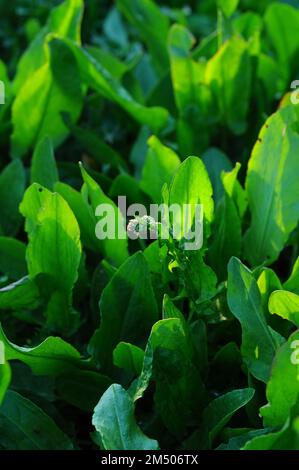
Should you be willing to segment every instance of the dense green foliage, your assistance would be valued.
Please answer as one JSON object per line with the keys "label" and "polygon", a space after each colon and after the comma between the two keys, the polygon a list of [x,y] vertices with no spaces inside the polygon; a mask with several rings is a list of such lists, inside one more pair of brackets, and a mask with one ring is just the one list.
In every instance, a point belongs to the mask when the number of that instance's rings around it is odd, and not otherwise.
{"label": "dense green foliage", "polygon": [[[162,0],[118,0],[114,3],[103,0],[14,0],[0,0],[0,79],[5,85],[5,104],[0,104],[0,352],[5,359],[0,366],[0,449],[299,449],[299,146],[299,109],[290,98],[292,80],[299,79],[299,0],[275,2],[268,0]],[[101,240],[96,236],[97,206],[111,203],[118,225],[125,222],[117,208],[118,196],[126,196],[128,203],[203,204],[203,246],[198,250],[184,251],[184,239],[133,240],[120,238]]]}

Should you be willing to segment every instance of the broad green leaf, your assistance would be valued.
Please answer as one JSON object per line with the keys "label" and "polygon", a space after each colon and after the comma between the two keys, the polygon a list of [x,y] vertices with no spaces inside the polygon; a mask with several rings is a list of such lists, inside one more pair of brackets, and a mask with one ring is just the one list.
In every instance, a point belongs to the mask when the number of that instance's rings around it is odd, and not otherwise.
{"label": "broad green leaf", "polygon": [[225,279],[227,275],[227,263],[232,256],[240,256],[241,250],[241,243],[242,239],[241,230],[241,219],[238,208],[234,199],[234,193],[237,181],[237,176],[240,168],[240,164],[236,164],[235,168],[231,172],[223,173],[221,178],[224,189],[224,196],[217,207],[215,214],[215,218],[212,231],[213,237],[208,255],[212,266],[218,275],[218,279]]}
{"label": "broad green leaf", "polygon": [[[83,95],[79,78],[76,60],[70,50],[61,42],[54,40],[50,42],[49,52],[50,59],[33,73],[23,85],[14,102],[12,112],[12,118],[14,130],[11,138],[13,155],[18,157],[23,155],[31,148],[35,147],[44,137],[49,136],[55,147],[62,143],[68,134],[68,130],[61,116],[61,112],[68,112],[75,123],[80,114],[83,102]],[[32,113],[32,102],[35,102],[35,113]]]}
{"label": "broad green leaf", "polygon": [[25,276],[27,272],[26,259],[25,261],[26,246],[19,240],[8,237],[0,237],[0,272],[4,273],[11,279],[16,280],[21,278]]}
{"label": "broad green leaf", "polygon": [[166,109],[159,107],[154,107],[148,108],[135,101],[126,89],[116,80],[112,77],[110,73],[85,50],[70,41],[65,40],[61,42],[72,51],[76,58],[82,82],[99,93],[105,98],[115,103],[121,107],[139,123],[149,126],[154,132],[158,132],[166,126],[169,116]]}
{"label": "broad green leaf", "polygon": [[[279,71],[285,82],[290,79],[290,75],[292,71],[292,66],[294,62],[298,57],[299,42],[296,34],[299,27],[299,13],[297,9],[289,5],[274,2],[267,8],[264,18],[267,34],[276,52],[280,67]],[[285,34],[280,34],[282,30]]]}
{"label": "broad green leaf", "polygon": [[299,328],[299,296],[291,292],[284,290],[278,290],[271,293],[269,301],[269,310],[271,314],[275,314],[287,320],[288,320],[294,324]]}
{"label": "broad green leaf", "polygon": [[[114,231],[111,237],[107,237],[101,240],[101,244],[104,254],[118,266],[128,257],[127,242],[126,234],[123,235],[123,238],[119,237],[119,228],[123,231],[125,230],[125,223],[124,218],[120,210],[111,199],[107,197],[97,183],[87,172],[81,164],[80,168],[85,185],[87,194],[91,203],[91,211],[95,222],[94,229],[97,235],[97,220],[95,216],[97,215],[102,217],[99,222],[100,226],[99,231],[107,233],[109,231],[113,229],[109,224],[114,223]],[[101,208],[101,205],[109,206],[111,210],[112,219],[107,214],[107,222],[103,223],[104,213],[97,214],[97,208]],[[107,213],[107,209],[103,212]]]}
{"label": "broad green leaf", "polygon": [[36,347],[23,347],[15,345],[8,340],[0,325],[0,340],[4,343],[5,349],[5,357],[7,361],[13,360],[17,360],[29,366],[34,374],[38,375],[59,376],[75,369],[88,369],[88,364],[82,360],[79,352],[72,346],[58,337],[49,337]]}
{"label": "broad green leaf", "polygon": [[34,72],[45,64],[47,60],[47,52],[45,46],[46,37],[51,33],[58,37],[66,37],[80,43],[80,28],[83,11],[83,0],[66,0],[60,5],[52,10],[45,26],[31,43],[19,61],[18,66],[17,74],[14,81],[14,91],[19,92],[28,78],[32,78]]}
{"label": "broad green leaf", "polygon": [[4,287],[0,289],[0,309],[9,310],[36,309],[41,303],[41,296],[38,288],[34,280],[29,279],[29,277],[25,276],[17,281]]}
{"label": "broad green leaf", "polygon": [[217,4],[220,9],[222,10],[225,15],[225,16],[229,18],[234,13],[238,6],[239,2],[239,0],[217,0]]}
{"label": "broad green leaf", "polygon": [[48,137],[44,137],[37,145],[34,152],[32,159],[31,166],[31,183],[38,183],[43,186],[50,190],[53,190],[54,185],[59,179],[52,143]]}
{"label": "broad green leaf", "polygon": [[168,58],[166,44],[169,25],[169,20],[167,16],[162,13],[158,5],[153,0],[117,0],[117,7],[124,15],[137,29],[141,37],[145,42],[149,50],[152,59],[158,72],[162,74],[167,71],[168,65]]}
{"label": "broad green leaf", "polygon": [[164,423],[172,435],[182,438],[188,426],[196,423],[206,402],[205,392],[196,360],[196,355],[189,328],[180,318],[169,318],[158,322],[153,326],[145,353],[143,369],[133,393],[134,401],[140,398],[148,386],[150,380],[155,381],[155,403]]}
{"label": "broad green leaf", "polygon": [[159,204],[161,201],[161,189],[165,183],[169,184],[174,173],[180,163],[180,160],[176,153],[171,149],[162,144],[157,137],[153,136],[148,140],[149,149],[147,153],[145,162],[142,173],[142,178],[140,184],[141,189],[150,196],[153,202]]}
{"label": "broad green leaf", "polygon": [[72,291],[78,276],[78,271],[81,255],[80,233],[78,224],[69,206],[59,194],[51,192],[37,184],[33,184],[27,189],[20,207],[22,213],[26,219],[26,229],[29,239],[27,254],[28,271],[31,279],[42,273],[48,275],[52,279],[54,292],[51,296],[45,315],[48,327],[57,330],[70,334],[77,324],[78,318],[72,307]]}
{"label": "broad green leaf", "polygon": [[234,390],[223,395],[222,395],[210,402],[203,412],[203,417],[202,428],[208,435],[208,441],[211,445],[214,440],[221,430],[230,420],[234,414],[251,400],[254,394],[254,389],[250,388],[244,388],[246,389]]}
{"label": "broad green leaf", "polygon": [[273,363],[271,374],[266,390],[266,395],[268,400],[268,404],[261,408],[260,412],[264,419],[264,424],[271,427],[282,426],[288,418],[292,407],[295,405],[299,397],[299,332],[297,331],[290,336],[286,343],[278,350]]}
{"label": "broad green leaf", "polygon": [[171,27],[168,38],[168,46],[171,68],[171,75],[175,97],[176,106],[179,112],[179,118],[177,122],[177,132],[180,151],[182,155],[191,154],[206,147],[209,139],[209,129],[207,125],[211,122],[213,117],[211,96],[211,92],[204,79],[204,66],[198,62],[194,61],[190,52],[195,42],[193,35],[182,25],[176,24]]}
{"label": "broad green leaf", "polygon": [[0,226],[4,235],[13,236],[18,232],[21,221],[21,217],[19,213],[18,207],[23,195],[25,188],[25,174],[22,162],[18,160],[14,160],[4,168],[0,175],[0,198],[2,202],[0,209]]}
{"label": "broad green leaf", "polygon": [[53,420],[40,408],[31,401],[17,393],[13,391],[9,390],[6,394],[5,398],[0,408],[0,423],[1,445],[8,450],[69,450],[73,449],[73,445],[68,436],[61,431]]}
{"label": "broad green leaf", "polygon": [[157,307],[151,283],[150,275],[147,263],[142,253],[138,252],[126,260],[119,269],[105,288],[102,294],[100,302],[101,323],[99,329],[95,332],[90,344],[90,350],[97,363],[101,364],[101,370],[106,371],[110,371],[112,366],[113,354],[114,349],[120,341],[129,342],[137,346],[143,346],[149,335],[152,326],[158,318]]}
{"label": "broad green leaf", "polygon": [[[251,214],[251,224],[244,238],[245,255],[252,265],[257,265],[265,262],[269,263],[275,260],[286,243],[289,235],[296,226],[299,218],[299,190],[295,176],[299,170],[299,162],[296,156],[299,151],[299,137],[293,126],[297,121],[296,106],[289,106],[273,114],[266,122],[261,131],[250,158],[247,173],[246,186]],[[271,153],[271,159],[267,158]]]}
{"label": "broad green leaf", "polygon": [[126,370],[136,375],[140,374],[142,370],[144,357],[144,351],[140,348],[129,343],[121,342],[116,346],[113,352],[113,361],[114,365],[118,367]]}
{"label": "broad green leaf", "polygon": [[[225,42],[219,51],[208,62],[205,73],[205,81],[211,89],[213,96],[216,101],[222,122],[235,134],[241,134],[246,130],[247,124],[247,115],[249,108],[249,104],[251,89],[251,66],[247,43],[240,37],[234,36],[229,41]],[[242,96],[241,100],[238,98]]]}
{"label": "broad green leaf", "polygon": [[271,433],[255,437],[250,441],[246,443],[242,450],[299,450],[299,406],[297,401],[292,410],[290,416],[286,421],[281,429],[276,432]]}
{"label": "broad green leaf", "polygon": [[228,268],[228,304],[231,311],[241,324],[242,330],[242,346],[241,351],[245,362],[252,375],[263,382],[267,382],[270,372],[272,362],[279,345],[279,339],[277,334],[269,328],[265,320],[261,300],[261,296],[256,282],[250,270],[243,265],[237,258],[232,258],[229,263]]}
{"label": "broad green leaf", "polygon": [[3,343],[0,342],[0,408],[2,403],[10,383],[11,379],[11,370],[9,365],[5,360],[5,356],[4,347]]}
{"label": "broad green leaf", "polygon": [[104,394],[96,407],[94,411],[92,422],[97,431],[100,435],[101,441],[105,450],[158,450],[158,442],[147,437],[142,431],[136,422],[134,414],[135,409],[133,401],[128,393],[119,384],[112,384]]}
{"label": "broad green leaf", "polygon": [[[192,156],[187,158],[177,169],[170,185],[169,194],[169,205],[178,204],[181,208],[183,210],[184,205],[190,205],[190,217],[181,217],[180,213],[177,217],[173,217],[173,226],[177,225],[180,238],[189,231],[195,221],[194,218],[196,214],[195,207],[196,204],[202,204],[204,218],[209,226],[212,220],[214,208],[212,196],[212,188],[210,180],[204,165],[200,159]],[[183,221],[186,222],[185,227],[184,226]]]}

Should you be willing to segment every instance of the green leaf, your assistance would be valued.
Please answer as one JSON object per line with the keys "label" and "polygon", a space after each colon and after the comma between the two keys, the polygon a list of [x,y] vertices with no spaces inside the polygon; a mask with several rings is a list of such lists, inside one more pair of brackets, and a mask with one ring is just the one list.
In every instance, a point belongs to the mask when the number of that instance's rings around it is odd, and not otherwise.
{"label": "green leaf", "polygon": [[234,13],[238,6],[239,2],[239,0],[217,0],[217,4],[219,8],[220,8],[227,18],[229,18]]}
{"label": "green leaf", "polygon": [[140,184],[141,189],[150,196],[153,202],[159,204],[161,201],[161,192],[162,188],[165,183],[169,184],[174,173],[180,163],[180,160],[176,153],[171,149],[165,146],[159,141],[157,137],[153,136],[148,140],[149,149],[147,153],[145,162],[142,173],[142,178]]}
{"label": "green leaf", "polygon": [[252,399],[254,395],[254,389],[250,388],[244,388],[246,389],[234,390],[218,397],[211,402],[209,404],[204,410],[203,415],[202,429],[208,433],[208,439],[210,443],[212,443],[221,430],[230,420],[235,413]]}
{"label": "green leaf", "polygon": [[134,403],[129,394],[119,384],[112,384],[104,394],[95,409],[92,422],[97,431],[100,435],[103,446],[105,450],[158,450],[158,442],[147,437],[138,426],[134,414]]}
{"label": "green leaf", "polygon": [[43,186],[50,190],[53,190],[54,185],[59,179],[57,168],[54,155],[53,148],[51,140],[47,136],[39,142],[36,147],[32,158],[31,169],[31,183],[38,183]]}
{"label": "green leaf", "polygon": [[86,412],[92,412],[98,401],[100,396],[105,392],[112,382],[110,378],[97,372],[89,370],[77,370],[66,371],[66,372],[60,375],[56,379],[56,385],[58,394],[61,399],[74,406]]}
{"label": "green leaf", "polygon": [[26,229],[29,239],[27,250],[27,258],[29,277],[33,279],[40,274],[47,274],[52,280],[54,292],[51,296],[45,315],[49,328],[70,334],[77,324],[77,315],[72,308],[72,291],[78,276],[78,270],[81,257],[80,230],[76,220],[69,206],[59,194],[51,192],[37,184],[33,184],[27,189],[20,207],[22,213],[26,219]]}
{"label": "green leaf", "polygon": [[5,396],[11,380],[11,370],[9,364],[5,361],[4,354],[4,350],[3,343],[0,342],[0,407],[2,403]]}
{"label": "green leaf", "polygon": [[242,239],[241,230],[241,218],[236,204],[234,200],[234,193],[236,185],[238,172],[240,168],[240,164],[236,164],[235,168],[231,172],[222,174],[222,182],[224,189],[224,196],[217,207],[212,231],[214,234],[208,254],[212,266],[218,275],[218,279],[225,279],[227,274],[227,263],[232,256],[240,256],[241,250],[241,243]]}
{"label": "green leaf", "polygon": [[[94,227],[97,234],[97,228],[95,215],[99,206],[104,205],[108,205],[111,209],[114,221],[114,228],[115,230],[114,237],[107,237],[100,241],[104,254],[118,266],[128,257],[127,239],[125,234],[124,238],[118,237],[119,229],[120,227],[123,231],[125,227],[124,218],[120,210],[111,199],[107,197],[97,183],[87,172],[82,165],[80,167],[83,179],[85,183],[86,191],[90,200],[92,209],[90,209],[95,222]],[[106,226],[101,223],[100,219],[101,229],[102,231]],[[107,230],[111,230],[111,226],[107,226]],[[105,223],[107,224],[111,223],[111,219]]]}
{"label": "green leaf", "polygon": [[54,191],[58,192],[68,204],[74,214],[76,218],[80,228],[81,240],[83,245],[88,248],[97,253],[100,253],[102,250],[102,245],[101,241],[96,238],[95,230],[96,220],[94,215],[90,207],[84,199],[81,193],[77,191],[72,187],[64,183],[59,182],[54,185]]}
{"label": "green leaf", "polygon": [[13,360],[17,360],[29,366],[35,375],[40,375],[59,376],[75,369],[88,369],[88,364],[82,360],[79,352],[72,346],[58,337],[49,337],[36,347],[20,347],[10,342],[5,335],[0,325],[0,340],[4,343],[5,349],[5,359],[8,361]]}
{"label": "green leaf", "polygon": [[38,307],[41,303],[41,298],[39,290],[35,282],[26,276],[17,281],[4,287],[0,289],[0,309],[9,310],[34,309]]}
{"label": "green leaf", "polygon": [[291,275],[283,285],[284,289],[295,293],[299,295],[299,256],[294,264]]}
{"label": "green leaf", "polygon": [[[298,10],[290,5],[282,4],[274,1],[267,9],[264,18],[267,34],[276,52],[280,67],[279,66],[279,71],[285,82],[290,79],[290,74],[292,70],[292,65],[295,59],[298,59],[298,51],[299,43],[297,39],[296,33],[299,27],[299,14]],[[284,30],[284,34],[280,33]]]}
{"label": "green leaf", "polygon": [[186,224],[181,223],[181,213],[178,218],[173,217],[173,226],[177,225],[178,231],[180,238],[190,230],[194,222],[195,212],[195,204],[202,204],[204,218],[209,226],[212,220],[214,208],[212,196],[212,187],[205,166],[199,158],[191,156],[186,159],[178,168],[171,182],[169,192],[169,205],[178,204],[183,209],[184,204],[190,204],[190,216],[188,219],[183,217],[182,221],[186,221]]}
{"label": "green leaf", "polygon": [[279,339],[277,334],[269,328],[265,320],[261,302],[261,296],[256,282],[250,270],[243,265],[237,258],[232,258],[229,263],[228,268],[228,304],[231,311],[241,324],[242,330],[242,346],[241,351],[245,362],[252,375],[258,379],[266,383],[269,377],[271,365],[275,354],[279,344]]}
{"label": "green leaf", "polygon": [[80,28],[83,11],[83,0],[66,0],[60,5],[52,10],[45,26],[31,43],[19,61],[18,66],[17,74],[14,81],[14,91],[19,92],[27,80],[33,76],[34,72],[45,64],[47,60],[47,52],[45,46],[46,37],[51,33],[55,34],[56,37],[66,37],[80,43]]}
{"label": "green leaf", "polygon": [[140,348],[129,343],[121,342],[116,346],[113,352],[113,361],[114,365],[118,367],[126,370],[138,376],[142,371],[144,356],[144,351]]}
{"label": "green leaf", "polygon": [[32,402],[12,390],[8,391],[0,408],[0,419],[1,445],[10,450],[69,450],[73,449],[73,445],[69,438],[59,429],[54,421],[40,408]]}
{"label": "green leaf", "polygon": [[[195,37],[182,25],[176,24],[171,27],[168,38],[168,46],[171,68],[171,73],[176,105],[179,112],[179,118],[177,122],[177,133],[181,155],[186,155],[202,149],[206,147],[208,142],[209,136],[208,124],[212,121],[213,116],[212,109],[211,92],[204,79],[204,66],[198,62],[194,61],[190,52],[195,42]],[[201,132],[197,132],[200,127]]]}
{"label": "green leaf", "polygon": [[285,423],[283,427],[279,431],[259,436],[254,438],[250,441],[246,443],[242,450],[299,450],[299,411],[298,400],[292,411],[290,416]]}
{"label": "green leaf", "polygon": [[8,237],[0,237],[0,272],[4,273],[11,279],[16,280],[21,278],[25,276],[27,272],[26,260],[25,259],[26,246],[21,241]]}
{"label": "green leaf", "polygon": [[[265,262],[269,263],[275,260],[286,243],[290,233],[297,225],[299,217],[299,190],[295,176],[299,170],[299,162],[296,156],[299,151],[299,137],[293,126],[297,121],[296,106],[288,106],[275,113],[267,120],[260,133],[250,158],[247,173],[246,186],[251,214],[251,224],[244,238],[245,255],[252,265],[257,265]],[[271,160],[267,157],[271,153]]]}
{"label": "green leaf", "polygon": [[286,343],[278,350],[274,360],[269,381],[266,390],[266,395],[268,400],[268,404],[261,408],[260,412],[264,419],[264,424],[271,427],[282,426],[288,418],[292,407],[295,405],[299,397],[299,332],[297,331],[290,336]]}
{"label": "green leaf", "polygon": [[202,160],[206,168],[213,187],[213,195],[216,208],[224,193],[223,185],[221,179],[221,175],[223,171],[230,172],[233,168],[229,158],[224,152],[217,148],[211,147],[203,154]]}
{"label": "green leaf", "polygon": [[[222,122],[234,133],[238,135],[245,132],[247,125],[247,115],[249,108],[249,102],[251,90],[251,66],[247,43],[240,37],[234,35],[229,41],[225,42],[219,51],[208,61],[205,73],[205,81],[211,89],[214,99],[217,103]],[[242,96],[241,100],[238,98]]]}
{"label": "green leaf", "polygon": [[158,318],[157,307],[151,283],[150,275],[147,263],[142,253],[139,252],[129,258],[118,270],[103,291],[100,302],[101,321],[100,328],[95,332],[90,344],[90,349],[97,363],[101,365],[101,370],[109,372],[112,366],[112,359],[114,349],[120,341],[129,342],[135,345],[143,347],[148,337],[152,326]]}
{"label": "green leaf", "polygon": [[278,290],[271,293],[269,301],[269,310],[271,314],[275,314],[291,322],[299,328],[299,295],[283,290]]}
{"label": "green leaf", "polygon": [[147,388],[150,380],[155,381],[155,403],[165,425],[171,434],[177,437],[183,436],[188,426],[196,423],[206,402],[205,392],[196,360],[196,355],[190,331],[188,325],[179,318],[169,318],[158,322],[153,326],[145,354],[143,370],[136,384],[136,388],[133,392],[134,400],[139,399]]}
{"label": "green leaf", "polygon": [[162,75],[168,68],[168,58],[166,44],[169,26],[169,20],[167,16],[161,12],[160,8],[151,0],[117,0],[117,7],[139,32],[140,36],[145,42],[149,50],[152,59],[158,72]]}
{"label": "green leaf", "polygon": [[[14,102],[12,112],[12,118],[14,130],[11,139],[13,156],[22,156],[31,148],[36,146],[38,142],[48,135],[51,139],[54,147],[62,143],[68,133],[68,129],[65,125],[61,116],[61,112],[68,112],[75,123],[80,114],[83,102],[83,96],[75,57],[67,46],[57,40],[49,42],[49,50],[50,60],[35,71],[33,75],[29,77],[20,90]],[[35,102],[35,112],[32,113],[32,102]]]}
{"label": "green leaf", "polygon": [[267,316],[268,310],[268,304],[270,296],[273,291],[282,289],[281,283],[274,271],[269,268],[263,268],[257,280],[257,284],[261,295],[261,299],[264,311]]}
{"label": "green leaf", "polygon": [[14,160],[4,168],[0,175],[0,198],[3,202],[0,207],[0,226],[5,235],[12,236],[18,232],[21,221],[21,217],[19,213],[18,207],[23,195],[25,188],[25,173],[21,160]]}
{"label": "green leaf", "polygon": [[85,50],[80,48],[75,43],[65,40],[61,42],[72,51],[76,58],[82,82],[99,93],[105,98],[115,103],[121,107],[138,122],[149,126],[153,132],[158,132],[166,126],[169,116],[166,109],[159,107],[154,107],[148,108],[135,101],[126,89],[120,85],[120,83],[112,77],[110,73]]}
{"label": "green leaf", "polygon": [[87,129],[82,128],[73,124],[68,115],[64,115],[63,117],[66,125],[72,133],[74,137],[83,147],[99,164],[109,164],[116,169],[120,167],[124,169],[127,167],[126,163],[123,159],[120,154],[102,140],[94,131]]}

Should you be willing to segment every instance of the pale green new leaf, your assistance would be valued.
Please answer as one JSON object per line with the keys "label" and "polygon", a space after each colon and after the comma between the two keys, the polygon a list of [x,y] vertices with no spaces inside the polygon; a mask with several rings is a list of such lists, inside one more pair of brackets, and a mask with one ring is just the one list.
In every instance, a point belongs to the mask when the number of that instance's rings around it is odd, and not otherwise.
{"label": "pale green new leaf", "polygon": [[[23,84],[14,102],[12,110],[12,118],[14,131],[11,138],[13,155],[18,157],[23,155],[31,148],[35,147],[40,140],[47,136],[51,137],[54,147],[62,143],[69,131],[65,125],[61,116],[61,112],[68,112],[75,123],[80,114],[83,102],[83,96],[75,58],[70,50],[61,42],[55,40],[50,42],[50,59],[34,72]],[[32,103],[34,103],[34,112],[32,112]]]}
{"label": "pale green new leaf", "polygon": [[247,114],[249,109],[249,105],[251,82],[251,64],[247,44],[241,37],[233,36],[229,41],[225,42],[221,48],[208,62],[205,72],[205,81],[210,86],[213,96],[217,103],[222,122],[226,125],[236,134],[241,134],[246,130],[247,124]]}
{"label": "pale green new leaf", "polygon": [[[212,186],[206,169],[199,157],[191,156],[186,159],[177,169],[170,185],[169,194],[169,205],[178,204],[183,211],[184,205],[189,205],[190,209],[190,214],[189,218],[183,214],[174,215],[172,220],[174,228],[176,226],[179,234],[179,238],[188,233],[195,221],[196,209],[196,204],[201,204],[202,206],[204,219],[207,224],[207,230],[213,218],[214,206],[212,196]],[[186,221],[186,224],[182,223]],[[209,232],[205,235],[207,236]]]}
{"label": "pale green new leaf", "polygon": [[16,76],[14,82],[14,90],[17,94],[28,79],[33,77],[34,72],[47,62],[47,52],[45,44],[47,36],[51,33],[57,37],[68,38],[73,40],[80,44],[80,30],[83,11],[83,0],[66,0],[60,5],[52,10],[45,26],[31,43],[28,48],[24,53],[19,62]]}
{"label": "pale green new leaf", "polygon": [[26,228],[29,238],[29,243],[27,249],[27,258],[29,277],[33,279],[40,274],[46,274],[52,279],[54,291],[49,302],[46,313],[47,324],[51,328],[70,333],[77,323],[77,316],[72,308],[72,290],[77,279],[81,253],[80,232],[78,224],[69,206],[58,193],[53,193],[35,183],[27,189],[20,207],[22,213],[26,219]]}

